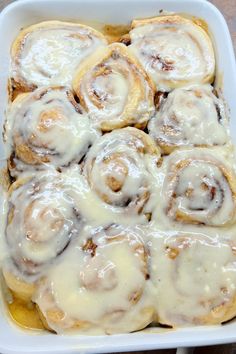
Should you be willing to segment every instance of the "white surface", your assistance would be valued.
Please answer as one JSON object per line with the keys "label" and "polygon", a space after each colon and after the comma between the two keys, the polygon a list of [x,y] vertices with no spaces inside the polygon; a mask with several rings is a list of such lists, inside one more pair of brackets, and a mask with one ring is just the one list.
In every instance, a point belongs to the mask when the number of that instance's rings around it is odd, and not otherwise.
{"label": "white surface", "polygon": [[[40,21],[52,19],[97,21],[107,23],[125,24],[135,17],[147,17],[157,15],[160,9],[170,11],[190,13],[206,20],[215,43],[219,76],[222,80],[224,95],[231,110],[231,133],[236,143],[236,67],[233,49],[228,29],[223,17],[215,7],[204,0],[121,0],[22,0],[14,3],[5,9],[0,16],[0,40],[1,46],[0,69],[0,119],[4,119],[4,112],[6,105],[7,81],[9,62],[9,49],[14,38],[21,28]],[[11,321],[7,316],[6,310],[2,302],[0,302],[0,352],[5,353],[58,353],[100,353],[121,351],[142,350],[192,346],[236,342],[236,324],[235,320],[223,326],[210,327],[198,327],[175,330],[155,329],[130,334],[107,336],[58,336],[45,332],[29,332],[21,330],[15,325]],[[0,149],[0,159],[5,155]]]}

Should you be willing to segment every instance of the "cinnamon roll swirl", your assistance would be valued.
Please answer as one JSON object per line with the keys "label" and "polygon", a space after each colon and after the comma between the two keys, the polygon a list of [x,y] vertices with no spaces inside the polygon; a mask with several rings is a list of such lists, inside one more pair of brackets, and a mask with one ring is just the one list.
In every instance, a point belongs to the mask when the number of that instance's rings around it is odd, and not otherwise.
{"label": "cinnamon roll swirl", "polygon": [[202,325],[219,324],[233,318],[236,314],[236,291],[235,287],[236,277],[236,260],[235,247],[223,241],[220,242],[215,239],[210,239],[204,235],[188,234],[181,234],[168,237],[163,239],[159,238],[153,241],[153,246],[151,250],[152,257],[151,272],[151,278],[156,288],[156,308],[158,321],[163,324],[175,327],[191,325]]}
{"label": "cinnamon roll swirl", "polygon": [[215,60],[213,47],[210,39],[206,31],[197,24],[190,20],[177,15],[169,15],[148,19],[132,21],[132,29],[130,32],[131,44],[130,48],[142,64],[148,74],[153,79],[159,91],[169,91],[175,88],[191,83],[211,83],[214,77],[215,67]]}
{"label": "cinnamon roll swirl", "polygon": [[11,136],[11,140],[13,156],[9,161],[9,167],[13,175],[15,170],[24,170],[32,166],[41,167],[48,165],[58,168],[65,166],[72,162],[78,163],[85,154],[92,143],[100,135],[98,131],[93,128],[86,114],[82,112],[80,107],[75,100],[70,90],[62,87],[56,87],[52,88],[41,88],[31,93],[21,95],[13,102],[7,117],[9,132],[8,136]]}
{"label": "cinnamon roll swirl", "polygon": [[228,127],[228,120],[223,102],[212,92],[213,88],[209,85],[194,85],[196,86],[175,89],[170,93],[166,99],[162,100],[159,111],[156,114],[150,121],[148,127],[149,133],[161,148],[166,155],[178,147],[191,146],[201,147],[224,145],[229,140]]}
{"label": "cinnamon roll swirl", "polygon": [[129,127],[121,129],[115,130],[113,132],[106,134],[95,143],[87,154],[83,168],[83,174],[86,177],[91,188],[102,200],[114,209],[129,214],[145,212],[145,207],[150,196],[150,180],[151,176],[149,172],[148,165],[149,160],[157,163],[160,157],[159,150],[152,139],[144,132],[135,128]]}
{"label": "cinnamon roll swirl", "polygon": [[7,285],[16,293],[25,297],[32,294],[35,281],[43,275],[55,258],[63,253],[73,238],[77,237],[82,227],[82,221],[77,206],[75,206],[73,200],[67,190],[69,188],[64,186],[64,181],[60,174],[48,172],[39,174],[34,177],[30,177],[18,180],[11,186],[9,194],[9,203],[8,220],[6,230],[6,239],[8,247],[9,259],[3,267],[3,271]]}
{"label": "cinnamon roll swirl", "polygon": [[154,112],[154,88],[152,83],[145,72],[126,46],[122,44],[114,43],[107,47],[96,51],[93,56],[87,59],[80,67],[74,78],[73,87],[80,100],[81,105],[88,111],[90,116],[94,121],[103,131],[107,131],[132,125],[139,128],[145,127],[147,122]]}
{"label": "cinnamon roll swirl", "polygon": [[106,333],[130,332],[144,327],[152,321],[153,309],[146,297],[145,290],[148,275],[147,268],[146,251],[141,239],[139,230],[124,228],[120,226],[114,225],[105,229],[101,228],[85,231],[84,242],[70,249],[64,256],[63,262],[55,264],[48,274],[46,280],[42,282],[38,292],[34,298],[48,326],[58,333],[73,329],[82,332],[92,329],[93,333],[101,332]]}
{"label": "cinnamon roll swirl", "polygon": [[167,164],[167,173],[164,183],[164,192],[163,199],[167,201],[166,212],[169,218],[179,222],[190,224],[203,224],[211,226],[219,226],[230,225],[236,221],[236,177],[233,171],[222,157],[217,155],[216,151],[211,151],[207,149],[198,148],[188,151],[183,150],[170,155]]}
{"label": "cinnamon roll swirl", "polygon": [[11,58],[12,62],[11,75],[13,82],[13,86],[22,91],[30,91],[41,86],[51,86],[64,85],[71,86],[72,76],[75,70],[81,62],[99,47],[104,47],[107,43],[105,37],[100,33],[94,29],[81,24],[57,21],[46,21],[34,25],[22,30],[14,42],[11,49]]}

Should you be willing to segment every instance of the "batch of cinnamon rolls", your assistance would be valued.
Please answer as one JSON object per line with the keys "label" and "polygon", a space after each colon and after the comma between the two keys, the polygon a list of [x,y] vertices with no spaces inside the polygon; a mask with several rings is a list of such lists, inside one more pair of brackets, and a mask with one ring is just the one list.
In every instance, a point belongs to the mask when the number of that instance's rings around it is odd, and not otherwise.
{"label": "batch of cinnamon rolls", "polygon": [[165,325],[174,328],[184,326],[219,324],[236,317],[236,180],[233,145],[229,132],[229,113],[220,91],[214,85],[216,66],[213,45],[205,25],[199,20],[175,14],[132,21],[129,31],[116,39],[83,24],[57,21],[42,22],[22,30],[11,47],[10,98],[4,131],[10,180],[7,196],[7,209],[5,233],[7,252],[2,268],[4,281],[12,297],[35,308],[45,329],[58,333],[101,334],[132,332],[151,326]]}

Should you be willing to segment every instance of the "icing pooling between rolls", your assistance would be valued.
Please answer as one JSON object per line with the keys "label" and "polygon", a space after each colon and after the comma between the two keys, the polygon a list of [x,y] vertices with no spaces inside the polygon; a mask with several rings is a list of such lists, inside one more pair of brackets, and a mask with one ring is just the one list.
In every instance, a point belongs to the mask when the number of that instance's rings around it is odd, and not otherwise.
{"label": "icing pooling between rolls", "polygon": [[[8,245],[8,252],[18,261],[20,252],[39,265],[36,270],[31,263],[26,264],[35,276],[19,269],[10,262],[6,262],[4,276],[9,287],[17,294],[22,295],[15,278],[8,278],[9,274],[24,282],[24,292],[37,303],[47,326],[59,333],[69,330],[85,333],[113,333],[134,331],[145,327],[155,319],[161,323],[180,326],[188,324],[217,323],[235,316],[234,294],[235,274],[234,268],[235,238],[235,178],[231,156],[229,136],[221,123],[225,124],[223,108],[208,86],[198,86],[198,91],[204,96],[203,105],[212,113],[206,120],[202,136],[209,139],[209,145],[225,145],[220,148],[205,149],[193,148],[180,150],[167,156],[160,157],[159,149],[147,134],[135,128],[112,129],[132,124],[142,129],[154,112],[152,82],[131,53],[134,48],[133,35],[139,33],[144,44],[149,24],[131,31],[132,45],[128,48],[118,44],[103,48],[92,59],[85,57],[79,71],[84,70],[83,78],[91,77],[79,87],[73,85],[82,106],[89,112],[84,113],[75,101],[72,106],[69,98],[57,88],[50,91],[43,102],[49,109],[49,119],[43,120],[50,131],[42,137],[39,121],[25,126],[30,132],[27,139],[32,140],[31,132],[43,141],[42,148],[51,146],[61,154],[52,154],[53,164],[49,163],[43,172],[46,176],[45,183],[34,167],[27,169],[21,165],[24,172],[16,183],[23,183],[13,191],[9,200],[15,207],[17,223],[21,226]],[[168,34],[171,26],[163,25],[163,43],[168,42],[170,52],[177,47],[177,56],[181,54],[181,44],[189,48],[190,57],[183,56],[184,70],[179,77],[179,67],[157,54],[153,59],[161,71],[159,79],[161,89],[168,91],[187,82],[211,82],[214,70],[214,60],[206,33],[189,21],[182,21],[177,31],[181,38],[175,43],[170,41],[177,38]],[[139,96],[131,120],[121,120],[129,91],[133,93],[131,104]],[[71,225],[75,226],[67,244],[54,242],[55,233],[62,225],[62,235]],[[31,193],[28,182],[33,176],[39,183],[36,192],[40,198]],[[204,45],[203,56],[198,47],[188,34],[188,30]],[[33,111],[36,117],[42,113],[42,103],[37,102]],[[96,124],[104,131],[114,130],[102,136],[91,127]],[[169,94],[169,98],[177,92],[181,101],[185,93],[185,87]],[[181,107],[184,115],[189,115],[189,110],[177,101],[177,111]],[[191,110],[191,122],[199,119],[198,112]],[[195,145],[193,134],[189,131],[188,145]],[[12,224],[8,222],[6,237],[11,238]],[[23,225],[26,220],[26,239],[21,241]],[[42,244],[31,247],[34,235]],[[214,127],[214,137],[205,137],[210,128]],[[222,121],[218,122],[216,103],[220,108]],[[54,120],[51,111],[55,112],[55,101],[59,118]],[[53,245],[52,250],[43,246],[48,239]],[[205,66],[205,53],[209,53],[209,68]],[[29,203],[30,207],[26,219],[22,216]],[[104,56],[108,48],[113,48],[103,63]],[[84,139],[78,139],[76,124]],[[61,127],[61,110],[66,113]],[[116,124],[109,126],[107,116]],[[60,174],[53,169],[62,165]],[[13,105],[23,103],[19,97]],[[232,304],[232,312],[227,313],[229,304]],[[155,20],[150,26],[156,30]],[[194,285],[198,282],[202,285],[200,289]],[[198,60],[198,64],[193,60],[192,53]],[[65,99],[66,103],[62,108],[60,103]],[[14,132],[10,123],[8,132]],[[22,125],[17,121],[19,131]],[[26,291],[33,284],[34,288]],[[37,232],[32,231],[36,225]]]}
{"label": "icing pooling between rolls", "polygon": [[[137,329],[139,324],[147,325],[153,318],[153,305],[156,309],[158,315],[163,317],[162,323],[182,326],[190,323],[198,324],[195,317],[209,312],[211,308],[205,306],[203,312],[202,305],[196,308],[196,315],[189,310],[189,304],[198,299],[199,293],[192,289],[192,295],[187,293],[186,305],[181,307],[182,315],[179,319],[174,310],[170,314],[167,310],[166,295],[160,293],[159,283],[156,283],[156,276],[165,280],[165,290],[167,294],[174,287],[166,269],[158,266],[165,254],[158,258],[164,244],[168,245],[171,258],[165,262],[173,262],[167,267],[174,267],[175,245],[181,249],[182,236],[173,231],[179,227],[188,237],[190,245],[200,233],[207,235],[203,237],[199,247],[205,251],[200,254],[208,254],[208,248],[217,250],[217,257],[231,260],[233,247],[235,240],[235,226],[229,226],[220,231],[220,227],[214,227],[211,232],[208,226],[191,225],[174,222],[168,215],[164,214],[163,192],[165,188],[164,179],[166,166],[173,156],[178,161],[191,155],[209,157],[209,151],[217,153],[219,162],[223,158],[218,150],[193,149],[180,151],[164,158],[164,163],[158,168],[153,164],[148,165],[150,173],[148,181],[152,196],[149,207],[154,213],[155,219],[148,223],[143,217],[132,218],[127,214],[116,213],[113,207],[106,204],[91,190],[84,176],[80,175],[78,168],[71,168],[60,174],[66,194],[74,201],[75,205],[81,212],[81,216],[85,223],[85,228],[58,259],[46,272],[46,282],[40,281],[34,298],[47,320],[50,327],[60,333],[66,330],[72,330],[89,333],[108,333],[129,331]],[[108,264],[115,263],[114,270],[127,268],[124,258],[128,261],[133,253],[129,250],[126,258],[126,248],[118,247],[121,241],[117,238],[117,247],[113,248],[112,243],[107,246],[104,237],[114,238],[117,232],[109,233],[110,228],[106,226],[115,222],[128,226],[112,227],[122,233],[130,232],[131,237],[135,230],[138,235],[137,241],[142,243],[146,249],[147,261],[151,270],[150,279],[145,281],[143,291],[144,296],[137,306],[129,307],[125,301],[120,300],[121,289],[113,296],[119,296],[119,300],[114,300],[114,304],[121,303],[128,306],[129,311],[124,315],[123,308],[119,322],[115,314],[116,321],[104,317],[102,322],[99,322],[99,317],[107,307],[108,300],[104,301],[98,285],[97,289],[95,279],[103,257],[98,256],[98,262],[90,255],[100,247],[98,255],[102,254],[104,249],[105,264],[103,268]],[[78,286],[78,268],[83,273],[84,266],[86,275],[81,278],[89,289],[85,291],[82,285],[81,292],[77,295],[68,296],[68,290]],[[211,295],[216,291],[217,299],[221,299],[221,295],[217,295],[221,287],[225,289],[225,284],[221,275],[216,286],[211,288]],[[105,274],[101,269],[101,283],[106,288],[112,285],[114,279],[110,280],[109,269],[106,278]],[[81,303],[92,300],[89,310],[85,311],[83,306],[74,306],[75,302]],[[90,251],[84,246],[90,237],[97,246]],[[127,283],[131,288],[142,283],[135,281],[140,278],[133,276]],[[233,289],[228,295],[224,295],[230,304]],[[176,236],[174,243],[168,243],[172,234]],[[189,288],[180,274],[182,282],[180,286]],[[208,298],[207,292],[202,294],[203,302]],[[219,272],[223,272],[223,265],[217,264]],[[63,318],[61,325],[54,319]],[[211,266],[204,256],[203,262],[207,262],[206,267]],[[233,283],[234,275],[234,270],[229,280]],[[155,243],[156,239],[160,240],[158,248]],[[214,304],[219,305],[220,301],[213,300]],[[121,283],[126,280],[127,270]],[[146,322],[141,322],[145,313]],[[94,314],[90,320],[90,309]],[[177,294],[172,301],[178,301]],[[155,215],[155,207],[160,208]],[[161,273],[156,275],[155,268]],[[134,264],[139,261],[134,257]],[[214,250],[210,253],[214,258]],[[156,172],[158,178],[153,178]],[[97,290],[99,298],[95,297]],[[48,179],[52,172],[48,172]],[[88,290],[89,295],[84,297]],[[139,223],[139,228],[134,226]],[[92,262],[86,263],[88,259]]]}

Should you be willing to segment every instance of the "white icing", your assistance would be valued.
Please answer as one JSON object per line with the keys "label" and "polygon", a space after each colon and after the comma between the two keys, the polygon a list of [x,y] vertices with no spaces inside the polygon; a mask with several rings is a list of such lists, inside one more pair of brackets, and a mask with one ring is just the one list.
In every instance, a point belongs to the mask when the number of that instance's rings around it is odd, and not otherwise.
{"label": "white icing", "polygon": [[199,84],[191,87],[179,88],[172,91],[161,105],[159,110],[149,123],[148,128],[151,136],[162,146],[173,147],[210,145],[225,145],[229,139],[227,130],[228,124],[223,102],[212,93],[212,87],[209,85],[200,86]]}
{"label": "white icing", "polygon": [[156,169],[154,165],[149,164],[149,170],[153,177],[150,181],[151,196],[147,206],[152,211],[152,221],[156,228],[164,230],[184,230],[198,232],[202,227],[206,228],[207,232],[218,232],[219,228],[223,228],[222,232],[229,229],[235,225],[236,208],[235,201],[235,180],[234,157],[232,150],[228,146],[224,148],[218,147],[209,149],[203,148],[183,149],[177,150],[165,157],[162,166]]}
{"label": "white icing", "polygon": [[24,183],[12,191],[9,198],[8,224],[6,230],[6,238],[8,245],[10,255],[19,268],[27,279],[27,275],[33,275],[40,276],[50,262],[66,248],[72,238],[79,235],[81,227],[81,217],[77,208],[63,185],[63,180],[59,174],[48,173],[46,174],[39,174],[35,177],[26,179]]}
{"label": "white icing", "polygon": [[157,163],[159,156],[157,150],[155,155],[148,147],[153,144],[152,140],[144,133],[134,128],[125,128],[120,130],[115,130],[110,133],[105,135],[94,144],[87,155],[84,168],[84,173],[90,185],[91,189],[97,193],[106,203],[124,211],[129,213],[136,209],[143,208],[150,194],[149,185],[152,176],[149,172],[148,167],[148,161]]}
{"label": "white icing", "polygon": [[[180,233],[173,236],[161,237],[153,237],[152,241],[151,250],[152,261],[151,266],[151,277],[156,288],[156,307],[160,321],[164,324],[170,324],[174,326],[185,326],[191,324],[204,324],[211,320],[207,318],[210,314],[215,321],[223,316],[235,300],[236,290],[236,256],[233,252],[230,244],[223,241],[213,240],[199,233],[197,236],[193,234],[185,235]],[[232,317],[236,312],[233,306],[232,311]]]}
{"label": "white icing", "polygon": [[73,75],[75,70],[84,59],[93,53],[96,48],[106,45],[106,40],[101,34],[89,27],[81,25],[71,25],[60,23],[54,24],[47,23],[40,25],[26,33],[21,43],[20,53],[18,53],[19,57],[12,59],[12,74],[15,79],[22,78],[29,85],[43,86],[50,85],[71,85]]}
{"label": "white icing", "polygon": [[130,125],[137,123],[142,123],[148,120],[154,112],[153,97],[153,92],[141,69],[136,65],[125,46],[121,44],[112,44],[105,50],[99,50],[94,56],[94,60],[91,65],[86,71],[82,77],[78,88],[75,88],[94,122],[102,128],[108,126],[110,129]]}
{"label": "white icing", "polygon": [[[108,333],[115,331],[124,331],[125,328],[138,328],[139,324],[133,310],[137,306],[137,317],[141,307],[136,305],[142,296],[145,286],[145,276],[146,269],[144,252],[144,246],[135,232],[128,229],[115,228],[111,237],[109,231],[94,233],[92,240],[97,245],[94,256],[90,252],[85,250],[79,245],[75,246],[65,255],[64,260],[56,265],[49,271],[47,283],[43,283],[41,291],[36,296],[35,300],[40,307],[49,323],[55,331],[60,331],[62,327],[66,328],[71,327],[77,323],[85,321],[89,324],[88,327],[94,326],[98,326]],[[60,322],[56,321],[50,320],[50,310],[54,310],[56,305],[63,314],[63,318]],[[54,296],[54,302],[47,296],[48,292]],[[138,300],[131,300],[137,296]],[[152,312],[150,312],[149,319],[151,318]],[[142,323],[141,317],[139,320]]]}
{"label": "white icing", "polygon": [[[8,133],[8,140],[11,136],[11,144],[13,149],[18,146],[25,145],[32,151],[35,156],[31,164],[39,164],[48,163],[55,167],[61,167],[73,162],[79,162],[86,152],[88,148],[99,136],[99,132],[93,128],[86,114],[78,111],[79,107],[76,102],[70,102],[70,91],[62,88],[55,89],[43,88],[27,94],[13,102],[7,115]],[[29,161],[22,161],[27,163]]]}
{"label": "white icing", "polygon": [[[50,160],[39,174],[34,166],[26,167],[24,162],[17,160],[17,168],[25,170],[16,183],[23,183],[8,196],[9,212],[3,202],[1,229],[2,235],[1,256],[7,271],[28,283],[33,283],[37,289],[34,299],[51,327],[58,333],[73,329],[86,334],[129,332],[143,328],[152,322],[154,308],[161,323],[177,326],[221,321],[232,303],[232,312],[229,318],[235,316],[234,303],[236,282],[235,263],[236,226],[235,219],[235,160],[228,141],[227,121],[221,101],[213,95],[211,87],[198,85],[173,90],[149,125],[153,138],[167,138],[153,133],[152,125],[172,124],[172,113],[178,118],[177,134],[170,135],[165,142],[179,146],[192,145],[225,145],[224,147],[180,149],[163,158],[162,166],[157,165],[160,160],[159,150],[149,136],[136,128],[119,129],[102,136],[92,126],[86,114],[78,112],[79,106],[68,99],[68,91],[63,88],[43,88],[16,99],[9,112],[6,127],[8,158],[15,148],[17,133],[38,157],[47,156]],[[121,45],[105,46],[105,40],[91,32],[92,36],[87,33],[92,30],[79,26],[64,28],[38,28],[27,35],[21,53],[20,67],[12,69],[15,76],[21,75],[29,84],[41,85],[70,84],[72,74],[79,63],[101,45],[104,56],[84,74],[80,87],[85,105],[94,124],[101,126],[109,121],[119,125],[125,117],[133,118],[127,124],[141,123],[148,120],[153,112],[153,93],[143,73],[126,49],[128,58],[116,49],[107,56],[108,48],[125,48]],[[150,24],[138,27],[131,31],[131,48],[160,89],[166,90],[192,82],[201,83],[214,72],[214,54],[206,33],[190,23],[171,25]],[[42,113],[55,112],[39,126]],[[95,250],[83,247],[90,238],[96,246]],[[86,39],[70,34],[84,30]],[[222,119],[219,123],[215,104],[219,107]],[[169,66],[169,70],[163,70],[162,58]],[[155,57],[151,65],[148,58],[149,52]],[[13,279],[13,289],[17,292],[18,283]],[[62,167],[62,173],[55,172],[55,167]],[[196,90],[202,95],[201,100],[195,95]],[[106,73],[96,75],[103,67]],[[151,222],[145,217],[147,213],[151,214]],[[79,161],[86,154],[85,160],[78,166]],[[44,92],[40,100],[34,98]],[[94,101],[89,100],[93,90]],[[9,219],[6,227],[7,211]]]}
{"label": "white icing", "polygon": [[203,83],[210,80],[208,78],[213,76],[215,68],[215,61],[213,48],[207,34],[201,28],[186,20],[181,23],[178,21],[171,23],[163,23],[159,22],[157,17],[157,22],[149,23],[138,26],[130,31],[131,43],[130,48],[140,61],[157,86],[160,91],[169,91],[174,88],[189,83]]}
{"label": "white icing", "polygon": [[68,192],[70,194],[81,213],[89,225],[98,226],[104,226],[109,225],[113,223],[120,223],[124,225],[132,225],[143,224],[147,222],[146,217],[142,214],[139,215],[131,211],[125,212],[123,208],[116,207],[116,206],[105,203],[97,194],[94,190],[90,188],[89,184],[85,177],[80,174],[79,170],[76,166],[68,170],[64,174],[65,180],[64,182]]}

